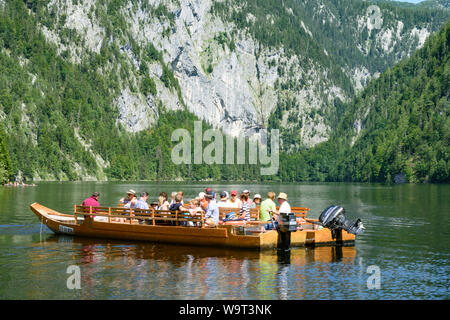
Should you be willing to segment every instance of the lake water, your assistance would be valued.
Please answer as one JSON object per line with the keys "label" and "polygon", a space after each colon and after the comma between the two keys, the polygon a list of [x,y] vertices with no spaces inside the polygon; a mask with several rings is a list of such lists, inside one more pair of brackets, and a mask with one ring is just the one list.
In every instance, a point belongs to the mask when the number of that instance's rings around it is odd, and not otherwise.
{"label": "lake water", "polygon": [[[251,299],[449,299],[450,225],[450,185],[397,185],[332,183],[326,184],[209,184],[216,192],[249,189],[253,195],[257,192],[264,196],[268,191],[287,192],[290,205],[311,207],[309,217],[317,218],[324,209],[333,203],[345,207],[347,217],[352,219],[361,218],[366,228],[365,234],[357,237],[354,247],[340,247],[296,248],[286,252],[274,250],[263,252],[169,245],[139,242],[117,241],[55,235],[41,223],[29,208],[30,203],[37,202],[63,213],[72,213],[74,204],[79,204],[95,190],[101,193],[100,202],[101,206],[114,206],[129,188],[150,193],[150,200],[156,200],[157,193],[183,190],[187,199],[192,198],[205,188],[204,184],[156,183],[74,182],[58,183],[42,182],[36,187],[0,187],[0,299]],[[67,289],[68,269],[71,265],[79,266],[81,275],[81,289]],[[379,273],[379,282],[374,278]]]}

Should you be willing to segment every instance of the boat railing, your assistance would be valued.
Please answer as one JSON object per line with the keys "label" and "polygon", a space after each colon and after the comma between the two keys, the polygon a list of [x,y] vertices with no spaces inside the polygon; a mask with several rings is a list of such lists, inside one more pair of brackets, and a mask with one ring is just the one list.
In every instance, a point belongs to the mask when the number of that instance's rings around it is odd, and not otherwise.
{"label": "boat railing", "polygon": [[100,217],[106,217],[108,222],[110,223],[119,219],[125,220],[131,224],[136,221],[149,221],[151,225],[154,225],[162,223],[166,223],[173,224],[177,226],[182,225],[188,225],[187,222],[193,222],[194,227],[198,225],[204,227],[204,212],[199,212],[193,215],[188,212],[182,211],[158,210],[153,208],[147,209],[137,209],[118,207],[98,207],[75,205],[74,210],[75,222],[77,222],[77,216],[80,215],[91,217],[99,216]]}
{"label": "boat railing", "polygon": [[[240,208],[236,207],[219,207],[219,219],[222,220],[226,218],[226,215],[233,212],[238,216],[240,211]],[[259,208],[250,208],[250,220],[253,221],[259,220]]]}
{"label": "boat railing", "polygon": [[[159,224],[182,225],[187,225],[190,220],[194,226],[204,226],[205,219],[203,210],[193,215],[185,211],[158,210],[153,208],[147,209],[136,209],[120,207],[98,207],[75,205],[74,208],[74,213],[75,223],[78,223],[77,218],[78,215],[89,216],[93,217],[94,216],[105,217],[109,223],[112,222],[122,221],[126,221],[131,224],[137,221],[146,221],[153,225]],[[223,221],[228,213],[235,212],[238,216],[239,212],[239,208],[219,207],[219,219]],[[291,207],[291,212],[296,214],[296,218],[306,218],[307,213],[310,209],[303,207]],[[260,213],[259,207],[250,209],[250,222],[258,222]]]}
{"label": "boat railing", "polygon": [[[235,212],[238,216],[240,209],[237,207],[219,207],[220,220],[221,220],[225,219],[226,215],[232,212]],[[305,219],[307,215],[307,214],[310,209],[305,207],[291,207],[291,212],[296,214],[296,217]],[[259,220],[260,216],[260,208],[258,207],[256,208],[250,208],[250,220],[256,221]],[[279,210],[279,207],[276,207],[277,210]]]}

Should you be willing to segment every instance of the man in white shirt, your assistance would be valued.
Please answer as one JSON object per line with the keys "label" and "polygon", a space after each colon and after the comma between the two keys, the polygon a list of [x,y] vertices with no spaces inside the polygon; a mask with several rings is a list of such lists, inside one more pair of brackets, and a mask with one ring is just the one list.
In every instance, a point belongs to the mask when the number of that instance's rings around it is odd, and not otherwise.
{"label": "man in white shirt", "polygon": [[291,208],[288,202],[287,201],[287,197],[286,193],[282,193],[282,192],[278,195],[278,199],[277,199],[280,206],[278,212],[278,214],[283,213],[291,213]]}

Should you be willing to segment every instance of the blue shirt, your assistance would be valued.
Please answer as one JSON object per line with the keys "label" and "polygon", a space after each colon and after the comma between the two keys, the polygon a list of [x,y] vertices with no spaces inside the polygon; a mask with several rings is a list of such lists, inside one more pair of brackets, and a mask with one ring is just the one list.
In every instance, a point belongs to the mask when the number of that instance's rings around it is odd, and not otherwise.
{"label": "blue shirt", "polygon": [[148,210],[149,208],[149,206],[147,202],[143,200],[140,199],[136,201],[135,208],[138,209],[144,209]]}
{"label": "blue shirt", "polygon": [[219,220],[219,209],[218,207],[215,199],[212,199],[209,203],[206,211],[205,218],[206,219],[210,217],[213,219],[216,224],[218,224]]}

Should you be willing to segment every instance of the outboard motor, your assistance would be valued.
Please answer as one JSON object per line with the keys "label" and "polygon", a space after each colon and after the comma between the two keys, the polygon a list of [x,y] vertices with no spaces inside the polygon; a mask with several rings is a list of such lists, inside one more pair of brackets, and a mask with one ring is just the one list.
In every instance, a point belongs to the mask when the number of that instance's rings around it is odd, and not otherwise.
{"label": "outboard motor", "polygon": [[279,233],[279,238],[278,247],[281,248],[285,249],[289,248],[291,240],[291,232],[293,232],[297,231],[297,227],[296,216],[294,213],[280,213],[280,215],[277,229]]}
{"label": "outboard motor", "polygon": [[336,237],[336,233],[342,229],[352,234],[358,235],[363,233],[365,229],[360,219],[358,219],[354,222],[348,221],[344,214],[345,211],[343,207],[332,205],[323,211],[319,218],[319,220],[323,226],[331,230],[333,239]]}

